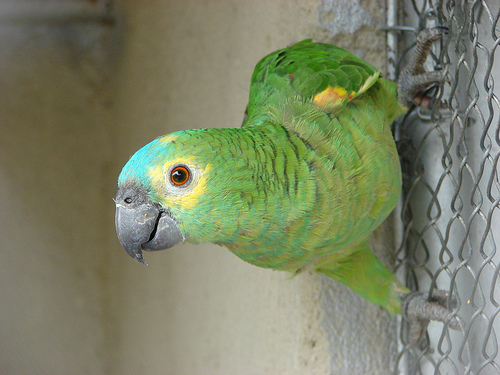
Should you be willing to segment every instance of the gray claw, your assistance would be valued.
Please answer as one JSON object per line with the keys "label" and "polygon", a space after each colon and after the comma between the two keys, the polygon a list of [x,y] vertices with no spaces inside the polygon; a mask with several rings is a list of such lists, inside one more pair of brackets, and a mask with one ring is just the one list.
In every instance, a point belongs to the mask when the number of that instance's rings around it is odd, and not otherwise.
{"label": "gray claw", "polygon": [[398,100],[403,104],[409,106],[415,104],[428,109],[432,103],[432,99],[422,92],[431,85],[440,82],[444,79],[444,73],[441,71],[426,72],[423,65],[430,52],[431,44],[443,36],[448,33],[448,29],[443,26],[424,30],[418,35],[415,49],[409,61],[401,73],[398,83]]}
{"label": "gray claw", "polygon": [[457,301],[454,297],[450,297],[448,292],[440,290],[432,291],[431,297],[419,292],[410,293],[402,299],[401,309],[403,318],[409,322],[409,341],[412,346],[416,346],[420,340],[428,325],[431,320],[446,322],[451,329],[458,329],[459,325],[458,318],[450,316],[450,309],[454,309],[457,305]]}

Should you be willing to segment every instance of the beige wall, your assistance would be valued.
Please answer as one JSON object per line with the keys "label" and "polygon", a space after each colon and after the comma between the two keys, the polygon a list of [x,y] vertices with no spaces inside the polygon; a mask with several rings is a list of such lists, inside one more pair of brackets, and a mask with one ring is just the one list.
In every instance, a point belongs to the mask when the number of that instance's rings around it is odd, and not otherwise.
{"label": "beige wall", "polygon": [[[102,28],[88,24],[52,23],[48,25],[28,19],[7,19],[2,17],[0,29],[0,192],[0,374],[97,374],[103,372],[106,355],[104,348],[108,335],[106,303],[109,272],[108,265],[116,254],[111,245],[113,207],[111,198],[115,188],[109,181],[116,172],[109,168],[113,158],[110,142],[113,132],[113,119],[109,79],[112,63],[109,58],[114,53],[102,51],[113,46],[102,41]],[[9,3],[1,2],[0,12],[9,12]]]}
{"label": "beige wall", "polygon": [[[326,5],[318,0],[268,1],[213,0],[147,1],[122,1],[120,22],[112,26],[95,23],[2,23],[0,34],[7,46],[0,53],[1,82],[0,119],[0,244],[2,260],[0,274],[0,374],[346,374],[386,374],[394,352],[395,323],[384,311],[363,301],[345,287],[317,275],[307,274],[291,279],[283,273],[260,269],[244,263],[222,248],[211,245],[181,245],[165,252],[146,254],[147,268],[132,261],[119,246],[114,232],[112,199],[119,170],[133,152],[155,137],[176,130],[198,127],[240,126],[253,67],[264,54],[307,37],[338,43],[383,68],[384,33],[375,31],[382,19],[379,2],[365,3],[366,20],[353,35],[333,35],[318,26],[318,7]],[[392,243],[390,234],[381,241]]]}

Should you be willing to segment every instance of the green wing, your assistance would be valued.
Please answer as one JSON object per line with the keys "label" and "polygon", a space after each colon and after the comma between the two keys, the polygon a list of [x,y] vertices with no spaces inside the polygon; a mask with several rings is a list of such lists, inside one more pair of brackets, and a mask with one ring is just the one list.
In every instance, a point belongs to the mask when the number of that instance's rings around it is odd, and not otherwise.
{"label": "green wing", "polygon": [[380,71],[352,54],[336,46],[320,43],[313,43],[309,38],[289,47],[274,52],[261,59],[254,70],[251,80],[249,103],[247,109],[248,119],[264,111],[270,106],[274,106],[285,101],[311,101],[315,104],[325,108],[331,112],[363,93],[375,83],[380,76]]}

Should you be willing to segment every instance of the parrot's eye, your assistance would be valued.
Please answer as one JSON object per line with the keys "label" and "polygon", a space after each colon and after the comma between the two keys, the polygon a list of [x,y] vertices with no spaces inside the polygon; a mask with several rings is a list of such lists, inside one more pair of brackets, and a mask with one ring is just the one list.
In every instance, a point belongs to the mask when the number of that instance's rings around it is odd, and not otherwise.
{"label": "parrot's eye", "polygon": [[184,166],[178,166],[174,168],[173,168],[170,174],[170,178],[172,183],[177,186],[181,186],[186,184],[189,181],[190,175],[189,169]]}

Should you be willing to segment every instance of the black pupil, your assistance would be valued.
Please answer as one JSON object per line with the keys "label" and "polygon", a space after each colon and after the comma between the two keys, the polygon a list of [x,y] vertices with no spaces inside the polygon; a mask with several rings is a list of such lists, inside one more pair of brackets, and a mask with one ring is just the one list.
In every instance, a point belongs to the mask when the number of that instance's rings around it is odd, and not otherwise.
{"label": "black pupil", "polygon": [[184,183],[187,179],[187,173],[185,170],[181,169],[177,169],[172,172],[172,180],[176,183],[180,184]]}

